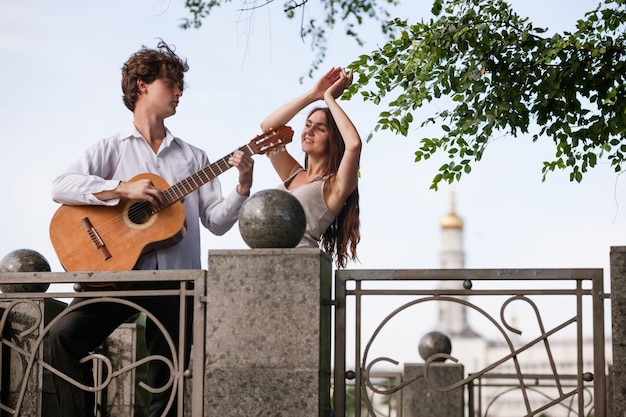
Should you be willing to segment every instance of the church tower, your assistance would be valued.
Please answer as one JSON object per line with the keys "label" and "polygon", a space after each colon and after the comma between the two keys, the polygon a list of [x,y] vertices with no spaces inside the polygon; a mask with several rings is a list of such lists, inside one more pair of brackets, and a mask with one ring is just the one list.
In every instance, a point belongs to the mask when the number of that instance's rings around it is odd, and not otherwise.
{"label": "church tower", "polygon": [[[452,195],[449,213],[441,219],[441,232],[440,265],[441,269],[463,269],[465,266],[465,256],[463,246],[463,233],[464,223],[463,219],[456,214],[454,195]],[[443,302],[438,305],[438,317],[436,329],[445,333],[453,339],[458,338],[476,337],[479,335],[472,330],[469,324],[467,314],[467,309],[464,305],[457,303]],[[458,289],[461,284],[459,281],[441,281],[438,289]]]}
{"label": "church tower", "polygon": [[454,195],[452,195],[450,205],[450,212],[442,218],[440,223],[442,232],[441,233],[440,267],[443,269],[460,269],[464,268],[463,232],[464,224],[464,220],[455,213],[455,204]]}

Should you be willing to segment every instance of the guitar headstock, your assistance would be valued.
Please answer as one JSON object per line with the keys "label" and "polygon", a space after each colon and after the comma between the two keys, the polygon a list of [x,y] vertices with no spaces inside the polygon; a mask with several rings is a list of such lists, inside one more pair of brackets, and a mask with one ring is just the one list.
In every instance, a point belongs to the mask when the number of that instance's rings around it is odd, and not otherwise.
{"label": "guitar headstock", "polygon": [[286,144],[291,143],[294,133],[292,128],[285,125],[280,126],[267,130],[250,141],[248,145],[253,154],[265,154],[273,151],[276,152],[284,148]]}

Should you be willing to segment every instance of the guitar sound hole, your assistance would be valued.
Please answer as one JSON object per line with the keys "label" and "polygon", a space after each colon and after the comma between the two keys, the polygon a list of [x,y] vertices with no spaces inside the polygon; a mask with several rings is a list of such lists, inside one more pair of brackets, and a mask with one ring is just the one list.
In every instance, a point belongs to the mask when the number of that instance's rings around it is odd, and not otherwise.
{"label": "guitar sound hole", "polygon": [[143,201],[132,204],[128,212],[128,217],[131,222],[135,224],[143,224],[149,221],[152,216],[156,211],[153,205],[146,201]]}

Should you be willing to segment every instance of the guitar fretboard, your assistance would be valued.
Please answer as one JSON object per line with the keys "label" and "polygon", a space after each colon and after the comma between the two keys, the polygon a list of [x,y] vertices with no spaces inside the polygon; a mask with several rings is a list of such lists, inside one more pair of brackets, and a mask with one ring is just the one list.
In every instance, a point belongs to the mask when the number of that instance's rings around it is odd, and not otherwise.
{"label": "guitar fretboard", "polygon": [[[166,199],[166,203],[163,208],[172,204],[215,178],[232,167],[228,162],[228,160],[233,153],[227,155],[197,172],[173,185],[169,188],[163,191]],[[237,149],[243,152],[250,157],[253,153],[248,144]]]}

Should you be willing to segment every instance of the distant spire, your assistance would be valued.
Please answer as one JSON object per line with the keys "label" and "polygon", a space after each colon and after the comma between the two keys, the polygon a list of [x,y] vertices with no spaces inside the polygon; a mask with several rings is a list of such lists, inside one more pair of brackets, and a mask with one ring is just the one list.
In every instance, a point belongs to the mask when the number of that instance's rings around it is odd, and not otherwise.
{"label": "distant spire", "polygon": [[441,228],[450,228],[463,229],[464,225],[463,219],[456,214],[455,209],[455,204],[454,191],[451,195],[450,207],[450,211],[448,215],[444,216],[441,220]]}

